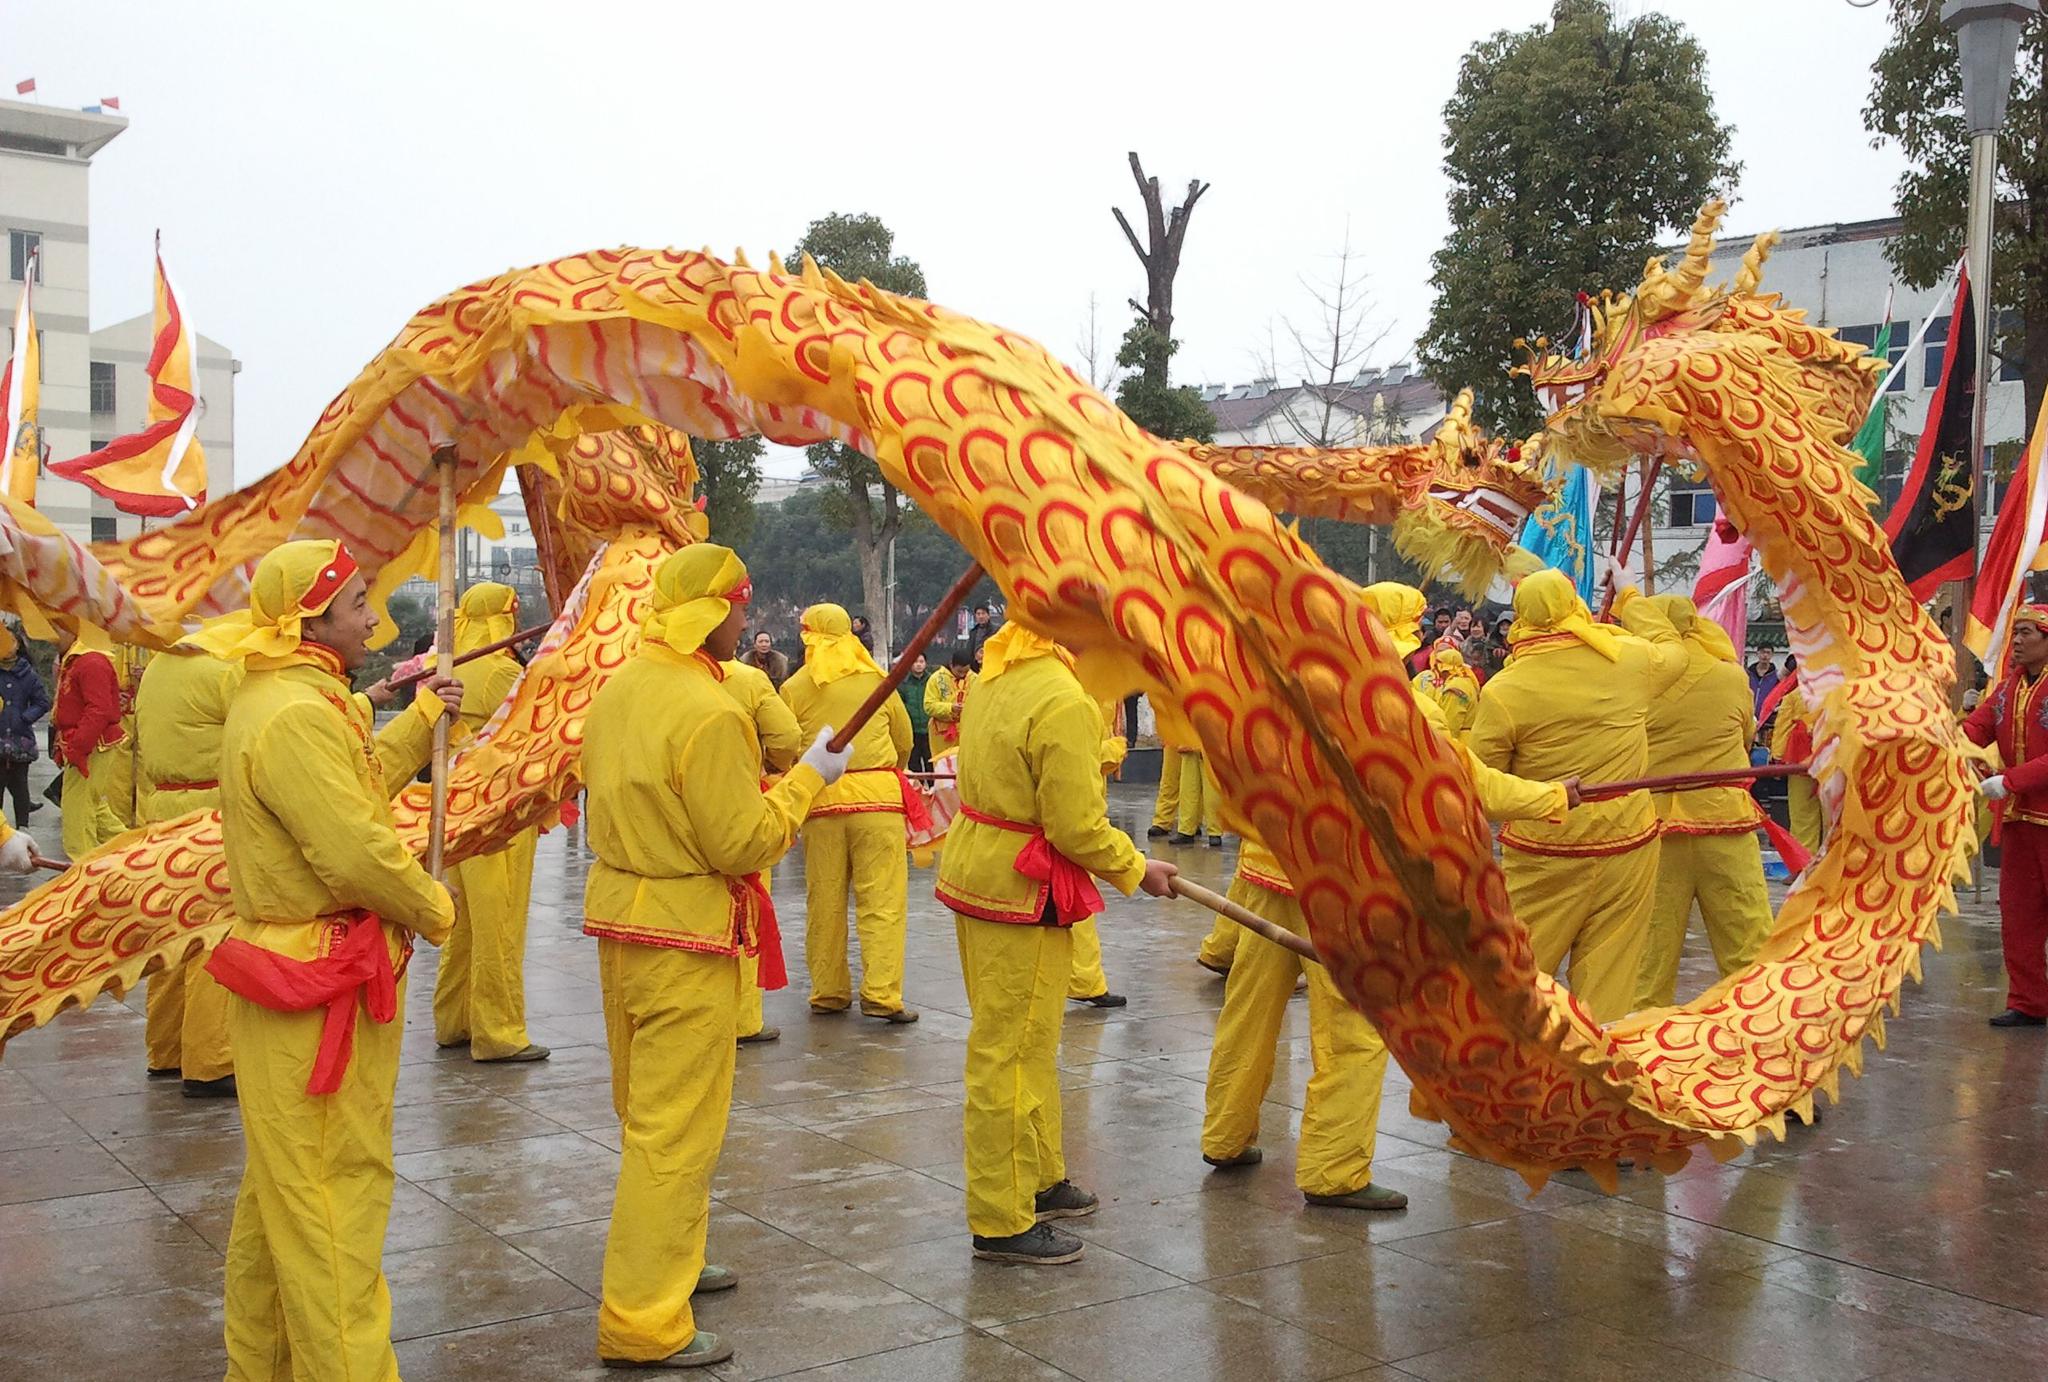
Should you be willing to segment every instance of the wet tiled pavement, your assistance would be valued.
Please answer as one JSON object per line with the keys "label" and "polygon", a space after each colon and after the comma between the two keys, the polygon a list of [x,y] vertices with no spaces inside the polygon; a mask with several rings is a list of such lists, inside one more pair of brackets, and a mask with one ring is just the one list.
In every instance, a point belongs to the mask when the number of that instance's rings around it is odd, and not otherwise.
{"label": "wet tiled pavement", "polygon": [[[1203,1074],[1221,983],[1191,962],[1208,917],[1186,904],[1114,900],[1101,930],[1112,985],[1132,999],[1123,1011],[1069,1010],[1062,1053],[1070,1173],[1102,1196],[1101,1212],[1071,1225],[1090,1245],[1079,1265],[1037,1270],[973,1263],[965,1241],[959,1156],[966,1008],[951,923],[916,872],[906,991],[925,1019],[913,1028],[806,1013],[800,987],[767,997],[781,1042],[742,1050],[711,1235],[713,1257],[743,1274],[740,1290],[702,1302],[700,1322],[737,1342],[720,1378],[892,1379],[1399,1378],[1693,1379],[2022,1378],[2048,1373],[2048,1038],[1985,1028],[2001,996],[1993,883],[1953,922],[1880,1053],[1821,1124],[1720,1167],[1701,1157],[1680,1176],[1628,1175],[1614,1199],[1567,1175],[1531,1199],[1513,1175],[1445,1150],[1441,1130],[1406,1115],[1406,1083],[1393,1071],[1382,1110],[1377,1179],[1412,1197],[1405,1213],[1370,1215],[1306,1208],[1292,1185],[1292,1139],[1308,1069],[1305,1005],[1295,1002],[1264,1125],[1265,1165],[1228,1176],[1209,1174],[1197,1157]],[[560,1379],[595,1376],[595,1295],[616,1157],[593,944],[578,935],[582,842],[559,831],[541,844],[527,968],[532,1036],[556,1049],[545,1065],[485,1067],[434,1048],[428,1013],[434,951],[415,959],[396,1119],[397,1193],[386,1257],[406,1378]],[[0,1071],[0,1376],[177,1379],[220,1377],[220,1263],[242,1154],[235,1109],[143,1080],[140,993],[14,1042]],[[776,874],[791,956],[801,958],[801,854]],[[1180,851],[1192,877],[1222,887],[1230,852]],[[1681,991],[1706,984],[1711,963],[1696,937]],[[1116,789],[1121,824],[1138,826],[1143,790]]]}

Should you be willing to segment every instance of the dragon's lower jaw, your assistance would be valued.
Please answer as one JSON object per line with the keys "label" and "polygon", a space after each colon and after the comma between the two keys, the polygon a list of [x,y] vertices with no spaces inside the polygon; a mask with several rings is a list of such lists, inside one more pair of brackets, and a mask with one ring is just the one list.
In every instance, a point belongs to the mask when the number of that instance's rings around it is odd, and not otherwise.
{"label": "dragon's lower jaw", "polygon": [[1437,486],[1430,489],[1426,504],[1397,516],[1392,530],[1399,554],[1418,567],[1429,580],[1452,584],[1469,598],[1478,598],[1501,576],[1515,574],[1509,570],[1509,553],[1531,513],[1527,506],[1499,490],[1484,487],[1466,490]]}

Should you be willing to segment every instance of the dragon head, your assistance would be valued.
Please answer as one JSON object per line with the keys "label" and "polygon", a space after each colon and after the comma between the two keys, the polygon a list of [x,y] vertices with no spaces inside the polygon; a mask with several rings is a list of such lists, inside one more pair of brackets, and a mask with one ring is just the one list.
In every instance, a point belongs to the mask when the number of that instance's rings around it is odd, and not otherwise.
{"label": "dragon head", "polygon": [[1431,574],[1454,574],[1473,596],[1482,591],[1505,565],[1526,519],[1552,496],[1534,466],[1539,439],[1518,445],[1488,436],[1473,421],[1473,393],[1468,389],[1459,393],[1429,444],[1435,462],[1423,505],[1400,514],[1393,529],[1398,551]]}

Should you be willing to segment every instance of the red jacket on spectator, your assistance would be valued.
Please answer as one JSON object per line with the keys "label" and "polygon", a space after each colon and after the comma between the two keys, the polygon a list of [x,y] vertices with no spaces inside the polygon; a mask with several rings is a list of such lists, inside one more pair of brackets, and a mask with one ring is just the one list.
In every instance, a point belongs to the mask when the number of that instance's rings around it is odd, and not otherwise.
{"label": "red jacket on spectator", "polygon": [[122,742],[122,692],[112,658],[102,652],[85,652],[68,657],[60,667],[54,717],[60,766],[74,766],[84,775],[90,752]]}

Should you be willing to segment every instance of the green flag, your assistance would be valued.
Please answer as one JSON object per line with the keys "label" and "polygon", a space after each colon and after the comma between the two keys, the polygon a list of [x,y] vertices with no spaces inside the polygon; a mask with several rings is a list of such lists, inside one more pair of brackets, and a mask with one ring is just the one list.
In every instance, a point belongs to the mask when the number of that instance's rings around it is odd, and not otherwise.
{"label": "green flag", "polygon": [[[1856,477],[1871,490],[1877,490],[1881,475],[1888,423],[1888,401],[1880,382],[1880,388],[1862,425],[1851,443],[1851,449],[1862,457],[1856,468]],[[1888,317],[1877,333],[1870,354],[1889,368],[1889,344],[1893,325]]]}

